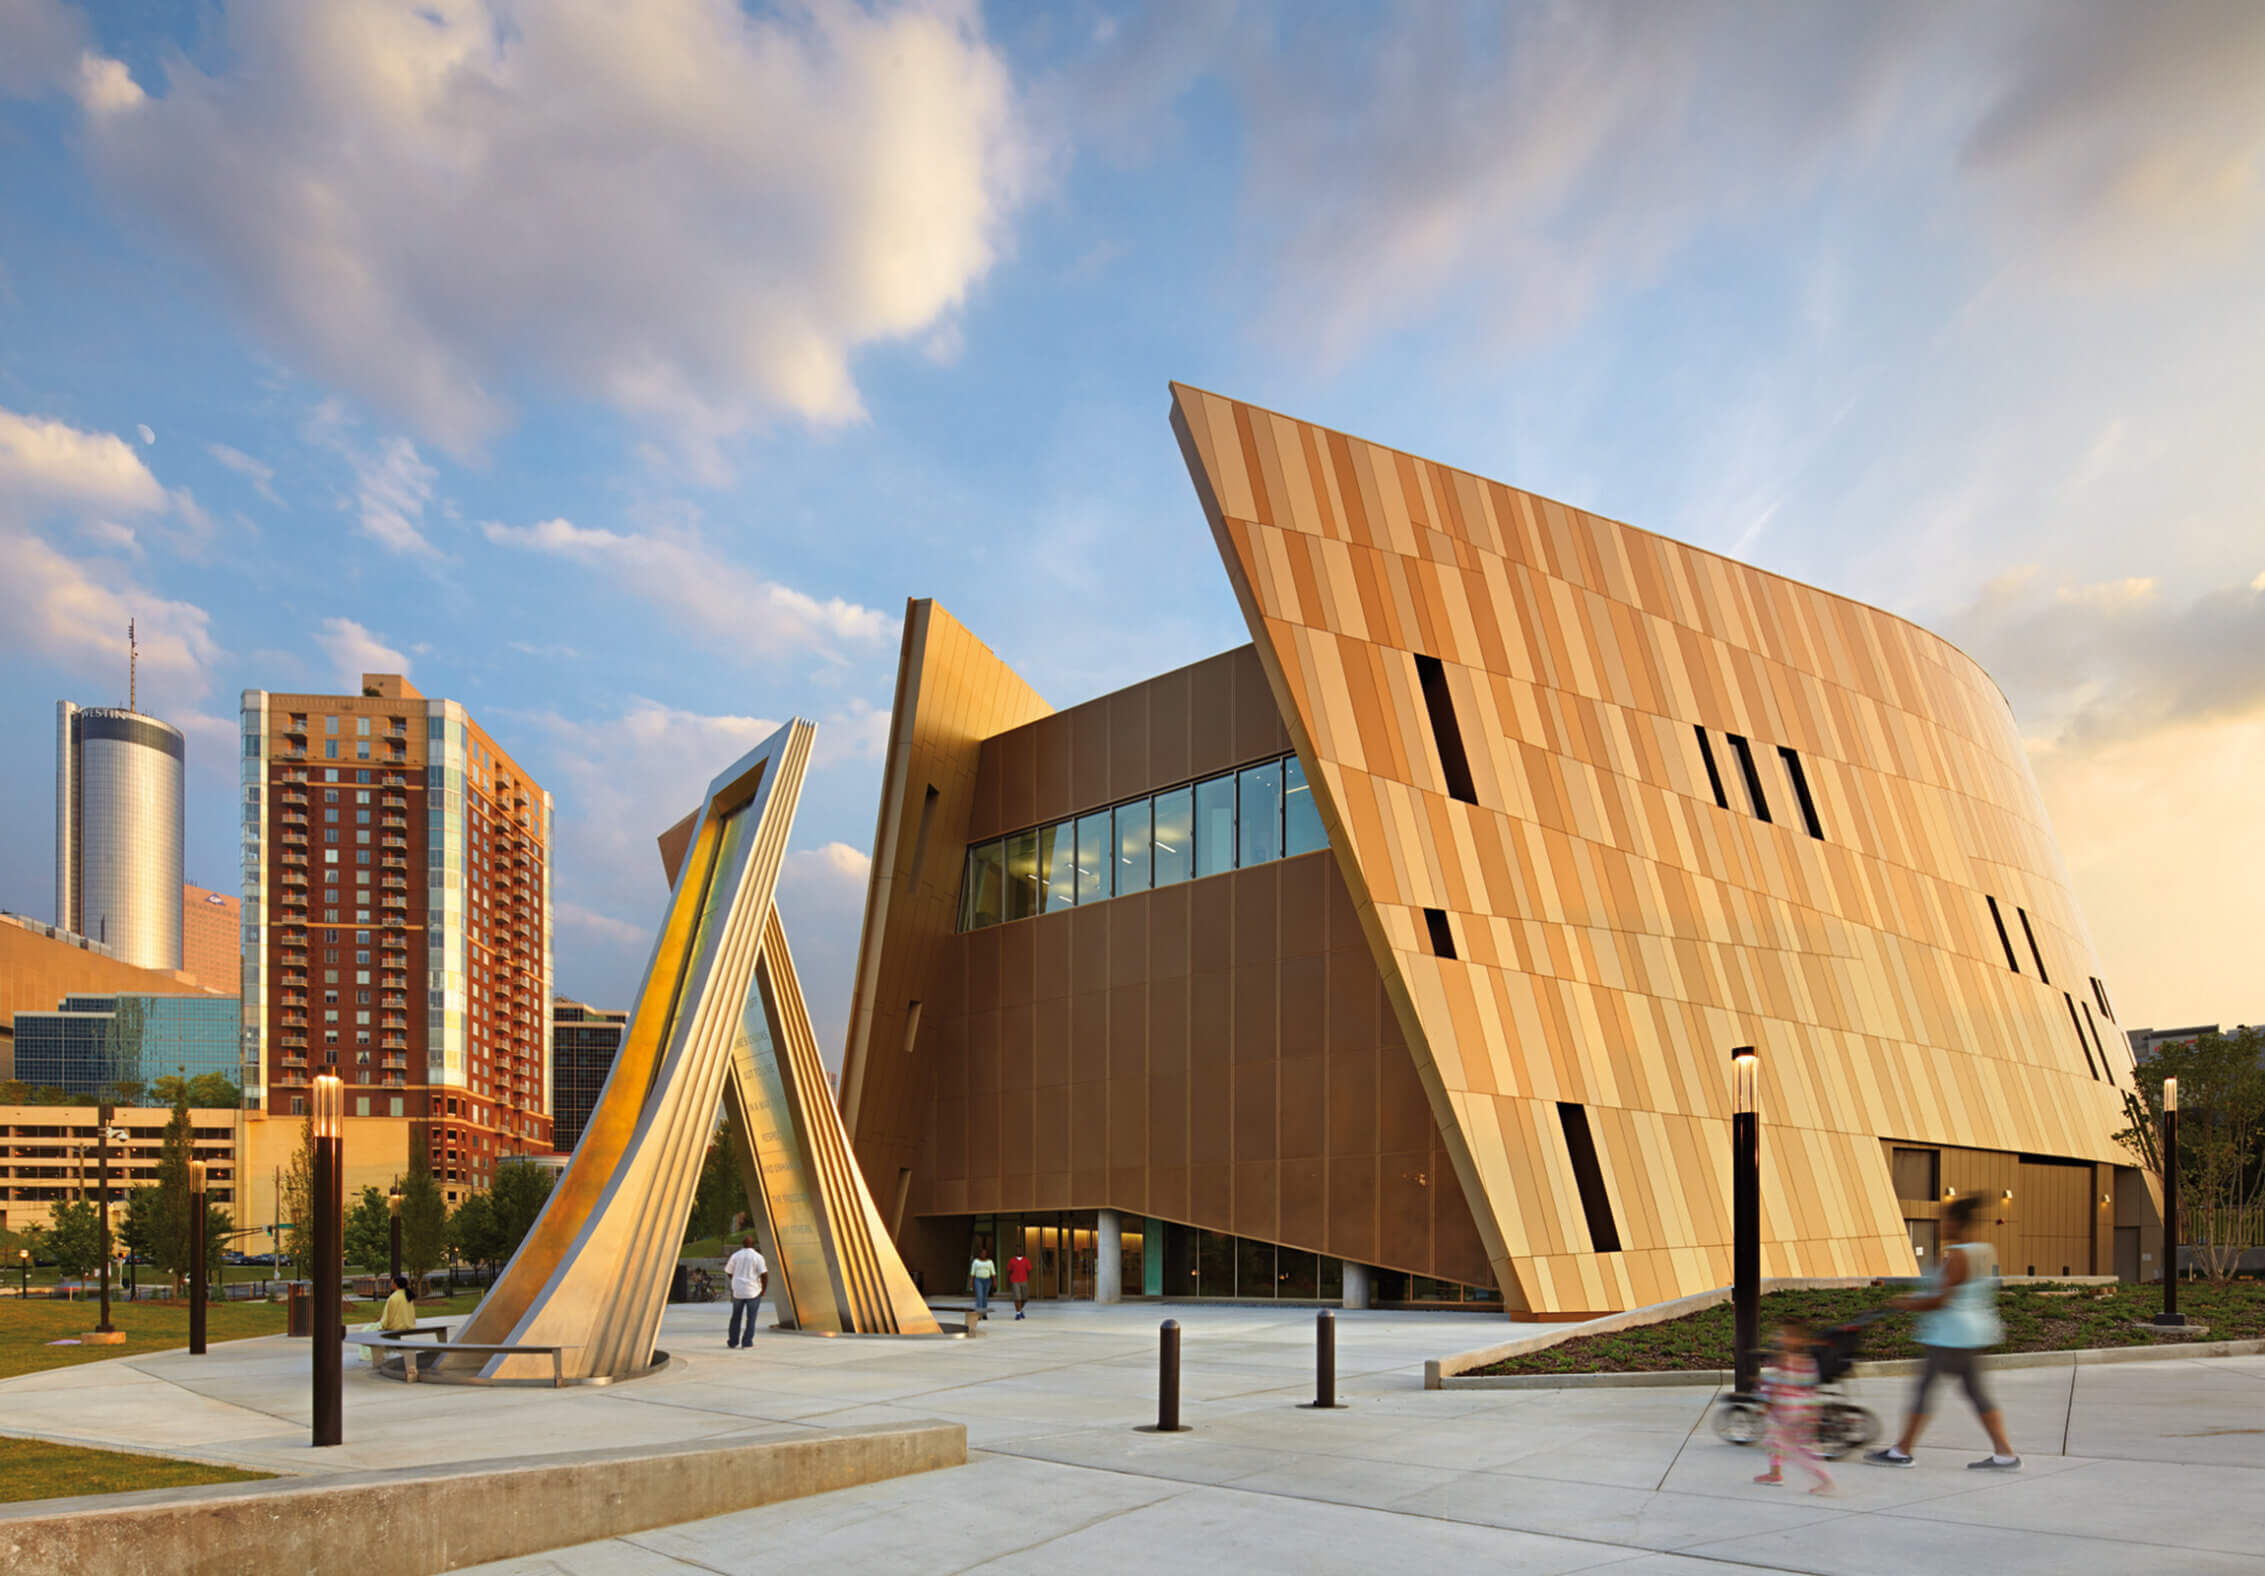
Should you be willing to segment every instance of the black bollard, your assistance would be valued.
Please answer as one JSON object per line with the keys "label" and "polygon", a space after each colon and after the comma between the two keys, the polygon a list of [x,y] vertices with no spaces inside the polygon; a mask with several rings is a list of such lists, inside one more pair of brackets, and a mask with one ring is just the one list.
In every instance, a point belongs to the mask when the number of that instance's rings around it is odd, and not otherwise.
{"label": "black bollard", "polygon": [[1160,1351],[1158,1417],[1153,1429],[1140,1430],[1162,1433],[1191,1431],[1180,1420],[1180,1327],[1176,1320],[1165,1319],[1160,1326]]}
{"label": "black bollard", "polygon": [[1306,1409],[1344,1409],[1336,1397],[1335,1352],[1335,1316],[1333,1310],[1323,1309],[1317,1314],[1316,1377],[1316,1399]]}

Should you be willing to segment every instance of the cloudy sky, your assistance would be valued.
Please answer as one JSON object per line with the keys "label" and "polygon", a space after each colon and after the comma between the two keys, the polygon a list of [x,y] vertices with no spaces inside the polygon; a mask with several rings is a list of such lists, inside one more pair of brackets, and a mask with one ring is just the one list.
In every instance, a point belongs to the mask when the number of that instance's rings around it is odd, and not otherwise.
{"label": "cloudy sky", "polygon": [[140,621],[143,703],[190,735],[190,877],[229,886],[236,692],[331,687],[383,668],[470,706],[556,793],[559,988],[626,1006],[664,896],[652,840],[723,763],[790,713],[821,726],[782,900],[822,1032],[838,1054],[904,597],[934,595],[1061,705],[1245,639],[1165,421],[1166,379],[1181,378],[1479,471],[1891,608],[1950,635],[1993,669],[2019,714],[2118,1003],[2131,1024],[2265,1018],[2265,440],[2265,8],[2252,3],[1747,4],[1060,4],[533,0],[239,0],[167,6],[0,0],[0,738],[0,908],[51,909],[52,702],[124,700],[126,619]]}

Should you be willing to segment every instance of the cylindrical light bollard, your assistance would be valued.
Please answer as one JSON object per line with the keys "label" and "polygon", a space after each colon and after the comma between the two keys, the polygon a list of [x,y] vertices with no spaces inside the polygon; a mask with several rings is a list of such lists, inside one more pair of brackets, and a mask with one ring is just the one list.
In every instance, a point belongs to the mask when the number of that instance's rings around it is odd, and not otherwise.
{"label": "cylindrical light bollard", "polygon": [[2163,1185],[2163,1306],[2153,1322],[2160,1326],[2183,1326],[2187,1321],[2178,1308],[2178,1266],[2180,1246],[2177,1145],[2178,1099],[2177,1078],[2169,1077],[2164,1080],[2161,1132],[2161,1161]]}
{"label": "cylindrical light bollard", "polygon": [[206,1162],[191,1160],[189,1164],[188,1236],[189,1250],[189,1350],[192,1355],[204,1355],[207,1350],[207,1323]]}
{"label": "cylindrical light bollard", "polygon": [[315,1078],[312,1091],[313,1171],[310,1203],[314,1214],[312,1225],[312,1277],[313,1444],[318,1447],[342,1444],[343,1311],[342,1304],[342,1084],[338,1078],[326,1074]]}
{"label": "cylindrical light bollard", "polygon": [[1335,1330],[1336,1320],[1333,1310],[1323,1309],[1317,1313],[1316,1338],[1316,1397],[1308,1409],[1342,1409],[1336,1394]]}
{"label": "cylindrical light bollard", "polygon": [[1181,1328],[1176,1320],[1165,1319],[1160,1326],[1160,1351],[1158,1415],[1155,1431],[1161,1433],[1187,1431],[1180,1418]]}
{"label": "cylindrical light bollard", "polygon": [[1733,1053],[1732,1151],[1733,1217],[1734,1394],[1752,1395],[1759,1379],[1759,1184],[1758,1059],[1752,1047],[1739,1047]]}
{"label": "cylindrical light bollard", "polygon": [[388,1196],[388,1205],[390,1220],[390,1261],[388,1294],[390,1295],[390,1279],[400,1277],[402,1262],[402,1231],[400,1215],[402,1197],[398,1184],[393,1187]]}

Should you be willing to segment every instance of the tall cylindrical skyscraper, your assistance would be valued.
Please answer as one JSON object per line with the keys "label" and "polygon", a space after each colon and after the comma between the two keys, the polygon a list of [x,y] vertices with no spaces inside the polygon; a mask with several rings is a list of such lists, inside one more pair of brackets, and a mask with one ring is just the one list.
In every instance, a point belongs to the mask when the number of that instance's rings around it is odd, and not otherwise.
{"label": "tall cylindrical skyscraper", "polygon": [[120,960],[147,968],[176,971],[183,967],[182,897],[184,877],[183,734],[166,723],[124,708],[84,708],[61,700],[57,712],[56,923],[106,945]]}

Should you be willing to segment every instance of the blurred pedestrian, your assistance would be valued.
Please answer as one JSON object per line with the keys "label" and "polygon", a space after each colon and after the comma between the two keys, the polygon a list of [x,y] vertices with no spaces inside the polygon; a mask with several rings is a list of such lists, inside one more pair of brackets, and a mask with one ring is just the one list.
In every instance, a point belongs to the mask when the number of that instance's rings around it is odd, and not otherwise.
{"label": "blurred pedestrian", "polygon": [[1769,1469],[1753,1479],[1757,1484],[1776,1485],[1783,1482],[1783,1463],[1790,1456],[1816,1480],[1808,1492],[1819,1495],[1834,1493],[1834,1482],[1823,1467],[1815,1445],[1819,1367],[1815,1354],[1816,1336],[1806,1326],[1790,1320],[1779,1328],[1763,1378],[1763,1398],[1767,1411],[1766,1443],[1770,1457]]}
{"label": "blurred pedestrian", "polygon": [[1917,1294],[1896,1298],[1890,1306],[1919,1313],[1913,1336],[1927,1354],[1912,1397],[1910,1415],[1896,1444],[1865,1456],[1871,1464],[1901,1468],[1915,1465],[1912,1451],[1928,1421],[1929,1397],[1937,1378],[1949,1377],[1961,1382],[1992,1443],[1993,1454],[1968,1464],[1971,1470],[2016,1471],[2023,1464],[2009,1442],[2002,1415],[1983,1387],[1982,1358],[2003,1336],[1997,1305],[2000,1282],[1994,1249],[1988,1243],[1971,1240],[1982,1199],[1970,1195],[1954,1199],[1945,1209],[1941,1227],[1951,1240]]}
{"label": "blurred pedestrian", "polygon": [[1018,1321],[1024,1318],[1031,1273],[1031,1263],[1025,1255],[1019,1251],[1007,1263],[1007,1277],[1015,1307],[1015,1317]]}
{"label": "blurred pedestrian", "polygon": [[979,1315],[987,1315],[991,1291],[996,1279],[996,1265],[989,1256],[989,1243],[985,1241],[978,1244],[977,1253],[970,1266],[970,1284],[975,1300],[976,1310]]}

